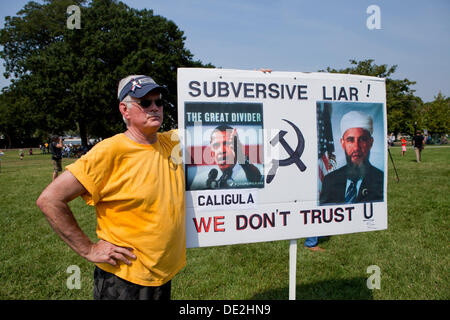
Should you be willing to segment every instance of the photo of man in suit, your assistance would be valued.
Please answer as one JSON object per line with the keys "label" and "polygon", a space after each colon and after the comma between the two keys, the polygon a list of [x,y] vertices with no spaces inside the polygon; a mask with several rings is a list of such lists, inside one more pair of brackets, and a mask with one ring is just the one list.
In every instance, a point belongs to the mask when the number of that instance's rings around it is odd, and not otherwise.
{"label": "photo of man in suit", "polygon": [[343,116],[340,123],[341,134],[340,143],[345,155],[346,161],[346,165],[327,174],[324,178],[319,198],[320,205],[327,204],[359,203],[368,202],[383,201],[384,172],[373,166],[369,161],[370,152],[374,142],[373,133],[373,120],[371,116],[359,111],[350,111]]}
{"label": "photo of man in suit", "polygon": [[248,187],[259,187],[263,184],[262,179],[262,175],[258,168],[249,162],[248,156],[244,154],[243,147],[238,137],[236,129],[226,125],[222,125],[215,128],[211,135],[211,142],[210,146],[215,162],[220,170],[214,168],[209,172],[208,179],[206,183],[207,187],[213,189],[223,189],[247,186]]}

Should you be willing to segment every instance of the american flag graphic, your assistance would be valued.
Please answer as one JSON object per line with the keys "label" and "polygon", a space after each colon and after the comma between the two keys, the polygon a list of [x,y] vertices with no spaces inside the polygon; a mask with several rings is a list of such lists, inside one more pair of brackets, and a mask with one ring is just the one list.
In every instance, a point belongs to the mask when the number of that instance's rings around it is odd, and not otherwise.
{"label": "american flag graphic", "polygon": [[135,92],[136,88],[142,88],[142,87],[139,83],[139,82],[133,79],[132,82],[132,86],[131,91]]}
{"label": "american flag graphic", "polygon": [[319,194],[320,192],[322,183],[325,175],[335,169],[336,169],[336,164],[334,152],[335,150],[334,146],[332,126],[331,121],[331,117],[332,107],[331,103],[325,102],[318,102],[317,105],[318,146],[318,158],[319,188]]}

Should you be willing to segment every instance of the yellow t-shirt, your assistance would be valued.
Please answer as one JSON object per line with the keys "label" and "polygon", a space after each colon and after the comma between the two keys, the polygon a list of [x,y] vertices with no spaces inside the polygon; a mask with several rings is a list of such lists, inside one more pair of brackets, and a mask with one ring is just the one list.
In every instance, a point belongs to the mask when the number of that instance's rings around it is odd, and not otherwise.
{"label": "yellow t-shirt", "polygon": [[95,206],[97,218],[97,234],[99,238],[119,246],[131,247],[137,259],[131,260],[131,267],[119,261],[117,268],[107,263],[97,264],[98,267],[130,282],[145,286],[160,286],[174,277],[186,264],[185,236],[185,182],[183,166],[177,163],[179,152],[179,141],[175,130],[158,134],[157,142],[151,145],[141,145],[131,140],[124,134],[118,134],[99,143],[74,163],[66,167],[80,182],[88,192],[83,198],[87,204]]}

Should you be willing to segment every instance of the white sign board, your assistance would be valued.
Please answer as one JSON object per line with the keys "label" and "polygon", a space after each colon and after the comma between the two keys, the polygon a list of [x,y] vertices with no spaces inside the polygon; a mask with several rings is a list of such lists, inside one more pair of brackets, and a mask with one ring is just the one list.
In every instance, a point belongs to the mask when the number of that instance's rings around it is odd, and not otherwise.
{"label": "white sign board", "polygon": [[386,97],[384,79],[364,76],[322,73],[274,72],[193,68],[179,68],[178,73],[178,120],[186,179],[186,212],[187,248],[280,240],[387,229],[387,182]]}

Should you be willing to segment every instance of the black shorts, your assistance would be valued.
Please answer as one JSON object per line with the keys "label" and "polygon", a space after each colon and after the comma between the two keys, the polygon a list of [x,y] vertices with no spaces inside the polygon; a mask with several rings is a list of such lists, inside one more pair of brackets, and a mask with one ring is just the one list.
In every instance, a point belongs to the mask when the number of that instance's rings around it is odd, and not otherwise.
{"label": "black shorts", "polygon": [[168,282],[161,286],[143,286],[135,284],[120,278],[113,274],[104,271],[96,266],[94,272],[94,288],[93,292],[95,300],[170,300],[171,290],[171,281]]}

